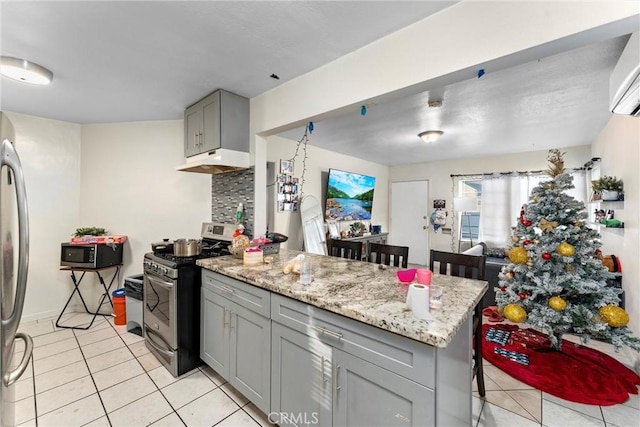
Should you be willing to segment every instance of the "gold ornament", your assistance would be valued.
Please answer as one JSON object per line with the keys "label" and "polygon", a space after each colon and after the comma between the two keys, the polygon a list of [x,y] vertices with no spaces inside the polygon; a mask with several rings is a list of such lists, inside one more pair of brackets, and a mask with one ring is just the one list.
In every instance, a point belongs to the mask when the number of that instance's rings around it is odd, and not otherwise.
{"label": "gold ornament", "polygon": [[515,235],[512,236],[512,240],[514,243],[518,243],[520,239],[519,236]]}
{"label": "gold ornament", "polygon": [[577,222],[576,220],[575,226],[579,228],[583,226],[584,224],[584,222],[579,220]]}
{"label": "gold ornament", "polygon": [[508,280],[512,280],[514,277],[514,273],[511,271],[509,271],[505,273],[505,279]]}
{"label": "gold ornament", "polygon": [[511,303],[504,307],[503,311],[504,317],[511,321],[515,323],[521,323],[525,321],[527,316],[526,311],[519,305]]}
{"label": "gold ornament", "polygon": [[511,249],[508,256],[511,261],[512,262],[516,264],[524,264],[527,262],[528,258],[528,254],[525,248],[517,247]]}
{"label": "gold ornament", "polygon": [[559,245],[558,246],[556,250],[560,255],[565,256],[573,256],[575,253],[575,248],[571,244],[564,242]]}
{"label": "gold ornament", "polygon": [[535,203],[539,202],[540,198],[540,195],[539,197],[536,193],[536,195],[534,195],[533,199]]}
{"label": "gold ornament", "polygon": [[617,306],[608,305],[600,308],[599,313],[600,317],[610,326],[615,327],[622,327],[627,325],[629,321],[629,316],[627,312],[623,309]]}
{"label": "gold ornament", "polygon": [[565,300],[562,298],[558,296],[554,296],[549,299],[548,303],[551,308],[557,311],[562,311],[566,308],[567,304]]}
{"label": "gold ornament", "polygon": [[549,221],[545,219],[541,219],[539,224],[539,228],[544,232],[552,232],[554,228],[558,226],[558,222],[556,221]]}

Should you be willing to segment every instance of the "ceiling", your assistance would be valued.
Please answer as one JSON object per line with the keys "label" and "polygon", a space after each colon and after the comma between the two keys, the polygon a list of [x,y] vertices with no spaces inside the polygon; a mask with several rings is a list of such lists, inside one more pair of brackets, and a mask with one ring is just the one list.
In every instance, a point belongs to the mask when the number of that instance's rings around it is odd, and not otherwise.
{"label": "ceiling", "polygon": [[[1,55],[26,58],[50,69],[54,74],[53,84],[47,87],[30,86],[4,78],[0,79],[0,106],[5,110],[81,124],[181,119],[185,108],[219,87],[251,98],[456,3],[429,1],[228,1],[114,2],[0,1]],[[473,156],[483,156],[590,144],[610,117],[608,106],[608,78],[625,44],[626,35],[499,71],[488,70],[480,79],[472,74],[465,80],[402,99],[368,104],[365,116],[360,111],[316,122],[310,144],[388,166]],[[427,129],[439,129],[445,133],[437,143],[425,144],[416,135]],[[296,141],[304,132],[302,127],[281,134]],[[429,108],[428,100],[442,100],[441,108]]]}
{"label": "ceiling", "polygon": [[[2,108],[10,111],[82,124],[155,120],[182,119],[184,109],[215,90],[221,88],[251,98],[428,16],[457,2],[386,1],[26,1],[0,1],[1,54],[31,60],[49,69],[55,74],[50,87],[30,86],[4,78],[0,79]],[[280,79],[270,78],[271,73]]]}
{"label": "ceiling", "polygon": [[[351,114],[314,123],[314,129],[309,138],[309,144],[389,166],[470,157],[478,157],[586,145],[590,145],[612,115],[609,109],[609,77],[629,37],[625,35],[494,72],[488,69],[482,77],[472,74],[466,80],[397,100],[368,106],[363,116],[359,108]],[[439,141],[427,144],[418,137],[419,132],[438,129],[444,132]],[[305,131],[304,127],[284,132],[281,136],[295,140],[299,140]],[[441,108],[429,107],[429,101],[442,100]]]}

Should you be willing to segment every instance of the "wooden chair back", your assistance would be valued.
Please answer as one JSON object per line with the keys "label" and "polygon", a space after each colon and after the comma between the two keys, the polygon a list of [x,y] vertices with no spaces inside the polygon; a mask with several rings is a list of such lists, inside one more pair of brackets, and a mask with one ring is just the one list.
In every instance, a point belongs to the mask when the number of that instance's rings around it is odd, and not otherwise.
{"label": "wooden chair back", "polygon": [[386,245],[386,244],[371,243],[369,247],[369,261],[379,264],[383,264],[388,266],[392,265],[398,267],[407,268],[409,247],[405,246]]}
{"label": "wooden chair back", "polygon": [[356,241],[350,241],[334,239],[331,239],[329,243],[330,246],[329,251],[329,255],[332,256],[344,258],[349,259],[362,260],[362,242]]}
{"label": "wooden chair back", "polygon": [[[480,280],[484,280],[486,260],[486,256],[480,255],[481,256],[430,250],[429,268],[435,273],[434,267],[436,262],[439,263],[437,272],[441,274]],[[479,395],[484,397],[486,393],[484,381],[482,355],[482,299],[474,308],[472,321],[473,341],[473,374],[477,381]]]}
{"label": "wooden chair back", "polygon": [[[486,256],[481,256],[471,255],[432,250],[430,252],[429,269],[440,274],[480,280],[484,280],[485,274]],[[434,267],[436,262],[439,264],[437,270]]]}

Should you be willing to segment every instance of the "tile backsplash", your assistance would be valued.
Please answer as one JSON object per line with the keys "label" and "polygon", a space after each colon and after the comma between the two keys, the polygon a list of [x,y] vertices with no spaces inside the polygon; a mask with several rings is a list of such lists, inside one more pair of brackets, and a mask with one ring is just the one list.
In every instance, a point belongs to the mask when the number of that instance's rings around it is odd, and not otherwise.
{"label": "tile backsplash", "polygon": [[235,214],[239,203],[243,203],[244,207],[244,216],[243,223],[245,227],[245,234],[252,238],[254,233],[253,227],[254,219],[254,192],[255,172],[253,166],[252,168],[212,175],[212,195],[211,218],[212,222],[231,223],[235,223]]}

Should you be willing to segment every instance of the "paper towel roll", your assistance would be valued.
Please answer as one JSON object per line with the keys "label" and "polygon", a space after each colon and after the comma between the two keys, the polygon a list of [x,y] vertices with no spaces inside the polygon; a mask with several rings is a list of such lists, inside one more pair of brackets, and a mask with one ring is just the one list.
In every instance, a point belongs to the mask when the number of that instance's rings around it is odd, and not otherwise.
{"label": "paper towel roll", "polygon": [[419,284],[411,284],[409,286],[406,303],[413,313],[416,318],[427,321],[434,320],[433,316],[429,312],[429,287]]}

